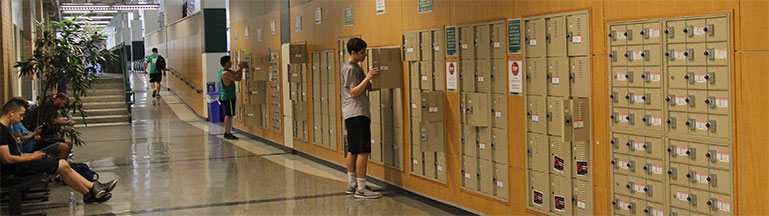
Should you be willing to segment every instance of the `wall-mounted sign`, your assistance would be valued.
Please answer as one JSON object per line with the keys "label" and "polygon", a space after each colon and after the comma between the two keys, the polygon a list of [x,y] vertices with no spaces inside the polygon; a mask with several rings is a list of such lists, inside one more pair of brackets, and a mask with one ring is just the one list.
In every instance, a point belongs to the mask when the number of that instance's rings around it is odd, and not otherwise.
{"label": "wall-mounted sign", "polygon": [[512,19],[508,20],[508,53],[511,54],[520,54],[521,52],[521,20],[519,19]]}
{"label": "wall-mounted sign", "polygon": [[456,34],[457,29],[456,26],[447,26],[446,29],[446,37],[445,35],[446,41],[446,55],[450,57],[455,56],[456,56],[457,51],[456,44],[457,35]]}
{"label": "wall-mounted sign", "polygon": [[510,61],[508,62],[509,80],[509,94],[512,95],[522,95],[523,89],[523,80],[522,82],[523,72],[522,61]]}
{"label": "wall-mounted sign", "polygon": [[447,91],[450,92],[456,92],[458,88],[458,83],[457,79],[458,75],[458,63],[456,62],[446,62],[446,81]]}
{"label": "wall-mounted sign", "polygon": [[354,24],[353,15],[353,9],[351,8],[345,8],[344,11],[344,26],[351,26]]}

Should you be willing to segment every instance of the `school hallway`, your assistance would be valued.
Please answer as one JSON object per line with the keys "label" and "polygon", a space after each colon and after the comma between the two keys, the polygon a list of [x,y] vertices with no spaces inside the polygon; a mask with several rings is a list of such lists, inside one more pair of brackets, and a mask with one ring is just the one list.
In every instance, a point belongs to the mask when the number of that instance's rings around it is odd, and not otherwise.
{"label": "school hallway", "polygon": [[[133,109],[133,120],[130,125],[103,127],[79,128],[88,144],[75,148],[74,161],[87,163],[99,174],[102,181],[113,179],[120,180],[111,200],[100,204],[82,204],[82,196],[75,192],[78,202],[77,215],[332,215],[432,215],[463,214],[462,211],[453,210],[396,189],[391,190],[373,184],[374,189],[383,192],[383,198],[372,200],[360,200],[344,194],[346,186],[346,173],[296,154],[291,153],[256,140],[244,134],[234,133],[241,138],[237,141],[223,140],[222,135],[224,130],[220,124],[206,122],[196,117],[192,111],[174,95],[163,89],[162,98],[152,99],[146,82],[148,78],[134,73],[131,82],[136,93],[136,103]],[[67,201],[72,188],[56,183],[52,188],[50,201],[25,205],[25,215],[44,212],[50,215],[61,215],[70,214]]]}

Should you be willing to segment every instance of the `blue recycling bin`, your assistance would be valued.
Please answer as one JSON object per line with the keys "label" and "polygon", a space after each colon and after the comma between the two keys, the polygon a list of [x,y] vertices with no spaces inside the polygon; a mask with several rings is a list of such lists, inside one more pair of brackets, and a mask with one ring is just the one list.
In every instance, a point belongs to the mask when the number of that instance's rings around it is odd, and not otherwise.
{"label": "blue recycling bin", "polygon": [[219,102],[220,92],[214,92],[208,92],[208,96],[213,99],[217,99],[208,104],[208,109],[209,113],[208,114],[210,122],[215,123],[222,122],[223,119],[221,109],[221,103]]}

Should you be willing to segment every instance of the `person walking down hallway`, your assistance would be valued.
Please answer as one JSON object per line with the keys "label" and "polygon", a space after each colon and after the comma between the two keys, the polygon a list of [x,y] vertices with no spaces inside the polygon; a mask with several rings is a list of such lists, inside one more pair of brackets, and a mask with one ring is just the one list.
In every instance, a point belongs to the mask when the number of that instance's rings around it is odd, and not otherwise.
{"label": "person walking down hallway", "polygon": [[243,70],[247,67],[245,62],[239,63],[237,71],[232,71],[231,68],[232,64],[230,56],[224,56],[220,58],[220,63],[222,67],[219,72],[219,87],[221,92],[220,101],[222,103],[225,117],[224,122],[225,132],[224,139],[235,140],[240,139],[231,133],[233,117],[235,113],[236,100],[235,81],[241,81],[243,77]]}
{"label": "person walking down hallway", "polygon": [[[151,88],[153,89],[153,93],[152,98],[159,98],[160,96],[161,82],[164,75],[161,70],[165,68],[165,61],[162,56],[159,55],[157,48],[153,48],[152,51],[153,54],[150,55],[146,58],[144,66],[145,70],[145,74],[147,74],[147,67],[149,64],[149,72]],[[158,60],[162,61],[162,68],[158,68]]]}

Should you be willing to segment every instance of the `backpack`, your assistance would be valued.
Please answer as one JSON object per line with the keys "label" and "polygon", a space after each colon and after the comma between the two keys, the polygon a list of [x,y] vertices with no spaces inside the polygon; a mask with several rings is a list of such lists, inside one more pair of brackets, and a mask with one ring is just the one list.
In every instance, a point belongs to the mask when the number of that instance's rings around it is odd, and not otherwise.
{"label": "backpack", "polygon": [[89,167],[87,164],[81,163],[70,162],[70,167],[82,176],[89,181],[95,181],[99,179],[99,177],[98,173],[97,173],[91,169]]}
{"label": "backpack", "polygon": [[155,69],[159,71],[164,71],[162,70],[166,69],[166,63],[165,59],[161,56],[158,56],[158,58],[155,65]]}

